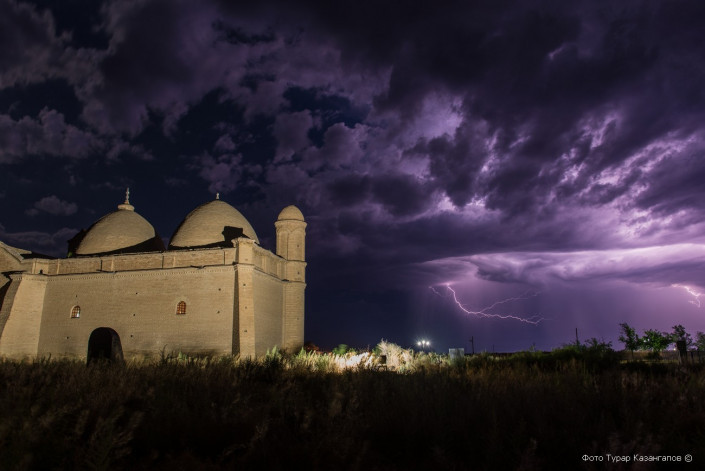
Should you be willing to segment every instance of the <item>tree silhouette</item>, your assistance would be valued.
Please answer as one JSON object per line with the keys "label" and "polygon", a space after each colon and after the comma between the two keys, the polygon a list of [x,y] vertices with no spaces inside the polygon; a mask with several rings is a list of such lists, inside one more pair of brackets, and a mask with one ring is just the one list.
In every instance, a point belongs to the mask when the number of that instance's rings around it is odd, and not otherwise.
{"label": "tree silhouette", "polygon": [[685,342],[687,348],[693,346],[693,340],[690,334],[686,332],[684,326],[678,325],[673,326],[673,331],[671,335],[672,339],[672,342],[683,341]]}
{"label": "tree silhouette", "polygon": [[622,333],[619,337],[618,340],[624,344],[626,349],[630,350],[632,354],[632,360],[634,351],[641,349],[642,345],[642,341],[637,334],[635,329],[630,326],[626,323],[621,323],[620,326]]}
{"label": "tree silhouette", "polygon": [[696,339],[695,343],[696,347],[699,351],[705,351],[705,333],[698,331],[696,334]]}
{"label": "tree silhouette", "polygon": [[645,349],[651,350],[653,357],[660,357],[660,352],[666,349],[673,341],[671,335],[654,329],[645,330],[641,340],[642,344]]}

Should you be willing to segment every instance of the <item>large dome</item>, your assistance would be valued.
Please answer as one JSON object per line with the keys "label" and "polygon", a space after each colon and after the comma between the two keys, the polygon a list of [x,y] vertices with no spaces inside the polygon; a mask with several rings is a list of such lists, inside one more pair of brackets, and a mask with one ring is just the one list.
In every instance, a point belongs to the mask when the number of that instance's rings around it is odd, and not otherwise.
{"label": "large dome", "polygon": [[259,240],[253,228],[244,216],[235,208],[223,201],[216,199],[200,206],[190,212],[179,226],[172,237],[168,249],[180,249],[187,248],[232,246],[232,239],[245,236],[259,244]]}
{"label": "large dome", "polygon": [[76,255],[93,255],[109,253],[128,253],[164,250],[164,245],[151,224],[145,219],[134,211],[134,207],[126,200],[124,204],[118,205],[118,210],[103,217],[93,224],[81,239],[76,250]]}

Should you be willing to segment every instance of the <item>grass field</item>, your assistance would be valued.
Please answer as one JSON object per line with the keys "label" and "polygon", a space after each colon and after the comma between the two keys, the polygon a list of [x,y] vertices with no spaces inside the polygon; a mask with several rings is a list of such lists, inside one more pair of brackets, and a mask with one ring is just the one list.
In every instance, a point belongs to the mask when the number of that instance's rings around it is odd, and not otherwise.
{"label": "grass field", "polygon": [[262,360],[163,358],[150,362],[115,365],[64,361],[0,362],[0,469],[367,469],[650,469],[651,462],[636,468],[582,460],[582,455],[693,455],[693,470],[705,464],[705,369],[701,364],[687,365],[621,361],[615,352],[592,353],[561,349],[550,354],[522,353],[502,358],[480,355],[451,362],[445,357],[425,355],[387,362],[396,371],[377,371],[369,354],[358,366],[345,368],[351,357],[308,354],[294,356],[270,355]]}

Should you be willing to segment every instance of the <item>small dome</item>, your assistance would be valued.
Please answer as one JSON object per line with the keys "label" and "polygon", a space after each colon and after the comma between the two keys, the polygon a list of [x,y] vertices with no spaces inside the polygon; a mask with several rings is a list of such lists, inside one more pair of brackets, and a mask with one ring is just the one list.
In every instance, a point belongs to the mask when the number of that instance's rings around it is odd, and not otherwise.
{"label": "small dome", "polygon": [[224,201],[217,199],[200,206],[190,212],[176,230],[170,241],[169,249],[232,246],[232,239],[245,236],[259,244],[259,240],[253,228],[244,216],[236,209]]}
{"label": "small dome", "polygon": [[304,221],[304,217],[300,210],[294,205],[291,205],[284,208],[280,213],[277,220],[289,220]]}
{"label": "small dome", "polygon": [[118,206],[118,210],[103,217],[93,224],[81,239],[76,250],[76,255],[93,255],[109,253],[122,253],[156,251],[164,250],[163,243],[153,227],[148,221],[134,211],[134,207],[127,201]]}

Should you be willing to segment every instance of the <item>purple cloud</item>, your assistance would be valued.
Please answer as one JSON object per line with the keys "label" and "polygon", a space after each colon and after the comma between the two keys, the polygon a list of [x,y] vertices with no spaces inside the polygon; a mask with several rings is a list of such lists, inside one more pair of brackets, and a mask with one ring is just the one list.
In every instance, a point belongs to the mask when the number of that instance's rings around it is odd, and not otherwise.
{"label": "purple cloud", "polygon": [[492,280],[543,285],[558,282],[577,283],[585,281],[602,281],[619,280],[668,286],[676,284],[692,284],[705,288],[705,244],[684,244],[625,249],[617,249],[571,252],[551,252],[483,254],[470,256],[466,260],[477,267],[479,277]]}
{"label": "purple cloud", "polygon": [[3,46],[0,50],[0,88],[43,80],[57,73],[60,69],[63,50],[66,37],[58,38],[56,34],[54,21],[52,15],[48,11],[38,12],[31,4],[17,2],[9,0],[3,0],[0,4],[0,42]]}
{"label": "purple cloud", "polygon": [[44,251],[49,255],[60,256],[64,254],[66,248],[65,244],[67,240],[77,233],[79,229],[63,227],[51,233],[40,231],[31,231],[9,232],[0,223],[0,240],[6,242],[10,245],[19,247],[20,248],[29,247],[40,252]]}
{"label": "purple cloud", "polygon": [[36,120],[26,116],[17,121],[6,115],[0,115],[0,163],[11,163],[29,155],[40,156],[44,155],[59,156],[74,158],[82,158],[101,150],[103,146],[102,142],[92,134],[66,123],[63,115],[55,110],[51,110],[44,108]]}
{"label": "purple cloud", "polygon": [[[349,8],[315,2],[200,2],[155,0],[108,3],[80,27],[74,17],[8,0],[0,2],[0,108],[0,177],[9,210],[5,220],[47,225],[42,234],[53,234],[59,229],[42,220],[41,213],[69,216],[72,203],[88,212],[95,200],[83,192],[87,182],[138,182],[162,195],[186,186],[195,188],[187,207],[196,206],[208,192],[229,193],[256,222],[268,223],[285,204],[299,204],[308,221],[313,268],[346,271],[359,290],[416,288],[440,280],[473,278],[477,283],[571,285],[627,282],[637,292],[648,286],[701,285],[704,202],[705,98],[705,48],[705,7],[699,3],[641,2],[619,9],[602,2],[537,4],[533,2],[486,3],[450,2],[441,9],[429,4],[399,5],[364,0]],[[46,195],[63,195],[26,211],[37,186]],[[174,222],[155,210],[161,233],[170,233]],[[56,83],[69,90],[49,105],[42,97],[56,97]],[[43,248],[53,237],[27,237]],[[85,40],[86,27],[104,40]],[[90,183],[93,194],[108,186]]]}
{"label": "purple cloud", "polygon": [[309,110],[292,113],[281,113],[276,117],[273,130],[274,137],[277,141],[277,150],[274,162],[290,160],[292,155],[309,147],[311,143],[308,137],[308,132],[314,125],[313,119]]}
{"label": "purple cloud", "polygon": [[27,214],[33,216],[37,215],[41,211],[52,215],[65,216],[71,215],[76,213],[78,208],[76,204],[61,200],[56,195],[52,195],[43,198],[34,203],[34,207],[26,211]]}

